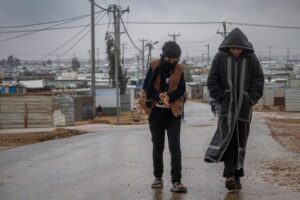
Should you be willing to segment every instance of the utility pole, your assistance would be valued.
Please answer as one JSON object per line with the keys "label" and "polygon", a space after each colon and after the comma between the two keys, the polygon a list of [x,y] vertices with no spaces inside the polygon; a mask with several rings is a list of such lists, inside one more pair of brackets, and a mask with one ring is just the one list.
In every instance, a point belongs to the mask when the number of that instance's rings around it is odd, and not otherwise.
{"label": "utility pole", "polygon": [[125,66],[125,56],[124,58],[125,47],[126,43],[122,43],[122,64],[124,69],[126,69]]}
{"label": "utility pole", "polygon": [[202,67],[204,64],[204,54],[202,52]]}
{"label": "utility pole", "polygon": [[217,31],[217,34],[219,34],[223,36],[224,38],[228,35],[227,34],[226,22],[222,22],[223,30],[223,32]]}
{"label": "utility pole", "polygon": [[136,55],[137,61],[137,79],[139,83],[139,74],[140,70],[139,66],[140,60],[140,55]]}
{"label": "utility pole", "polygon": [[[154,46],[154,45],[158,43],[158,41],[154,42],[154,43],[150,41],[151,42],[149,42],[145,45],[148,46],[149,53],[148,58],[149,58],[149,62],[151,62],[152,56],[152,50]],[[148,61],[147,64],[149,64]]]}
{"label": "utility pole", "polygon": [[172,33],[174,34],[168,34],[168,36],[172,37],[174,42],[176,42],[176,37],[179,37],[180,36],[180,32],[179,34]]}
{"label": "utility pole", "polygon": [[93,116],[95,116],[95,6],[94,0],[89,1],[91,2],[91,56],[92,72],[92,77],[91,92],[93,99]]}
{"label": "utility pole", "polygon": [[287,64],[286,64],[288,68],[289,62],[289,48],[287,48]]}
{"label": "utility pole", "polygon": [[120,56],[120,20],[121,14],[127,11],[129,12],[129,8],[128,8],[125,10],[121,11],[121,7],[114,4],[115,5],[111,5],[109,11],[111,11],[112,9],[114,21],[114,35],[115,39],[114,48],[115,69],[115,77],[116,95],[116,104],[117,122],[121,121],[120,120],[120,102],[119,79],[119,74]]}
{"label": "utility pole", "polygon": [[100,62],[99,61],[100,56],[99,58],[99,50],[101,49],[97,48],[97,61],[96,63],[99,67]]}
{"label": "utility pole", "polygon": [[272,48],[273,47],[269,46],[269,65],[271,65],[271,54]]}
{"label": "utility pole", "polygon": [[[88,52],[89,56],[88,62],[89,66],[92,66],[91,57],[91,50],[89,48]],[[73,57],[75,57],[75,54],[73,54]],[[92,68],[91,71],[92,73]]]}
{"label": "utility pole", "polygon": [[151,61],[152,54],[151,53],[153,46],[150,42],[148,43],[147,44],[147,45],[149,49],[148,48],[149,52],[148,56],[149,62],[147,62],[148,65]]}
{"label": "utility pole", "polygon": [[205,45],[207,46],[207,51],[208,49],[207,56],[207,68],[209,66],[210,58],[209,53],[209,49],[210,45],[209,44]]}
{"label": "utility pole", "polygon": [[145,66],[144,59],[144,55],[145,51],[144,53],[145,49],[145,41],[148,41],[145,39],[140,39],[142,40],[138,40],[142,42],[142,55],[140,56],[142,56],[141,60],[142,58],[142,74],[144,80],[145,77]]}
{"label": "utility pole", "polygon": [[116,104],[117,122],[119,122],[120,114],[120,110],[119,93],[119,86],[118,73],[118,69],[119,59],[118,61],[119,55],[119,45],[118,47],[120,35],[119,22],[119,10],[117,7],[117,5],[113,5],[113,9],[114,25],[114,33],[115,39],[114,48],[115,70],[115,78],[116,96]]}
{"label": "utility pole", "polygon": [[227,35],[226,24],[226,22],[223,22],[224,35],[224,39]]}

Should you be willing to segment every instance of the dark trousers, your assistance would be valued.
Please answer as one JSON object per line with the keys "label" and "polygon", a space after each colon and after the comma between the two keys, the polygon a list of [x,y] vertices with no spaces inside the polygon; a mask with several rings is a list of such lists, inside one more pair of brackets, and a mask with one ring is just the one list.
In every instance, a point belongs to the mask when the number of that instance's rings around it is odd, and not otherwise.
{"label": "dark trousers", "polygon": [[223,156],[224,166],[223,177],[227,177],[226,178],[230,177],[234,177],[236,178],[244,176],[244,172],[243,168],[242,168],[238,170],[236,169],[238,153],[238,144],[237,140],[236,133],[234,133],[226,151],[225,152]]}
{"label": "dark trousers", "polygon": [[150,130],[152,135],[153,151],[153,157],[154,177],[162,177],[163,173],[163,155],[165,139],[165,130],[167,130],[167,134],[168,138],[169,148],[171,155],[171,169],[172,183],[179,182],[181,181],[181,172],[182,168],[181,161],[180,135],[181,123],[181,117],[171,117],[167,118],[149,118],[149,122]]}

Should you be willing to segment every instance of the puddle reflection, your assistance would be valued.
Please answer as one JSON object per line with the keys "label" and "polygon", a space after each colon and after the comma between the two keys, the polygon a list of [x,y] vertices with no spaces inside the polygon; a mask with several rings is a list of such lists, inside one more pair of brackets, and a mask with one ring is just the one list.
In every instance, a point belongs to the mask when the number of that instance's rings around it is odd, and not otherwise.
{"label": "puddle reflection", "polygon": [[153,189],[153,200],[162,200],[163,196],[162,191],[162,189]]}
{"label": "puddle reflection", "polygon": [[181,193],[172,193],[170,200],[183,200],[184,199],[183,196],[185,194]]}
{"label": "puddle reflection", "polygon": [[242,195],[242,193],[238,190],[234,191],[232,191],[227,193],[224,199],[225,200],[243,200]]}
{"label": "puddle reflection", "polygon": [[[153,192],[153,200],[161,200],[165,199],[174,200],[184,200],[185,198],[184,199],[185,194],[181,193],[176,193],[170,192],[171,195],[170,198],[164,198],[163,191],[163,189],[154,189]],[[168,194],[167,196],[169,196]]]}

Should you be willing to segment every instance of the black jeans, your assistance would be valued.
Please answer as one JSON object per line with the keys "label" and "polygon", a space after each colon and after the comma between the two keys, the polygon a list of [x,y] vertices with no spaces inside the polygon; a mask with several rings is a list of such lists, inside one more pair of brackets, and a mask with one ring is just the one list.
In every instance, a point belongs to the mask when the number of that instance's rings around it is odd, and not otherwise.
{"label": "black jeans", "polygon": [[236,178],[244,176],[244,172],[243,168],[242,168],[238,170],[236,169],[238,152],[238,144],[236,135],[236,132],[234,132],[234,134],[232,137],[227,149],[224,154],[223,156],[224,166],[223,177],[227,177],[226,178],[230,177],[234,177]]}
{"label": "black jeans", "polygon": [[181,161],[180,135],[181,121],[181,117],[171,117],[167,118],[149,118],[149,124],[152,137],[153,149],[153,157],[154,177],[162,177],[163,173],[163,155],[165,139],[165,130],[167,130],[167,134],[168,138],[169,148],[171,155],[171,169],[172,183],[179,182],[181,181],[181,172],[182,168]]}

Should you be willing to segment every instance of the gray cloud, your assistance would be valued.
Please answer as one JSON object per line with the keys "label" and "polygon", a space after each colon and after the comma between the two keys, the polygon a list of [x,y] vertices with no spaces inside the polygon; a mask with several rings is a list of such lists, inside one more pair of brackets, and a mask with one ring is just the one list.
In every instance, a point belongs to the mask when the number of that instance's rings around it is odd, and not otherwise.
{"label": "gray cloud", "polygon": [[[120,0],[122,8],[130,7],[130,14],[123,14],[123,20],[136,21],[229,21],[262,24],[267,24],[291,26],[300,26],[300,2],[297,0],[288,0],[284,1],[278,0],[226,0],[190,0],[186,1],[178,0]],[[26,24],[61,19],[85,14],[90,12],[90,3],[86,0],[0,0],[0,26]],[[206,51],[206,44],[211,44],[211,54],[215,53],[219,44],[223,40],[221,36],[216,34],[217,29],[222,31],[222,26],[216,24],[212,25],[140,25],[128,24],[128,30],[137,46],[142,44],[137,40],[144,38],[154,41],[160,40],[153,55],[159,56],[160,48],[164,41],[169,40],[168,33],[180,33],[181,35],[178,39],[178,43],[183,47],[183,55],[199,56]],[[79,31],[81,29],[69,29],[67,30],[62,30],[42,32],[29,36],[2,43],[0,43],[0,54],[30,55],[37,59],[50,52],[62,44]],[[278,29],[240,26],[254,46],[262,54],[267,54],[269,45],[273,47],[273,52],[279,54],[284,54],[287,47],[294,48],[289,52],[300,55],[300,45],[299,34],[300,30]],[[104,35],[108,28],[107,26],[98,26],[96,32],[97,42],[96,46],[103,53],[105,49],[104,40]],[[79,55],[79,52],[87,52],[90,47],[89,35],[72,51],[66,56],[70,58],[74,54]],[[127,43],[126,55],[132,55],[138,54],[132,47],[127,37],[122,34],[122,41]],[[70,25],[79,24],[89,24],[89,18],[75,23],[70,23]],[[0,40],[6,38],[14,36],[10,34],[0,34]],[[106,7],[106,3],[102,0],[95,1],[101,6]],[[237,26],[228,24],[228,29],[231,30]],[[103,22],[109,22],[108,17],[105,16]],[[106,1],[108,3],[118,3],[118,1]],[[67,48],[62,50],[57,53],[63,53]],[[112,32],[112,26],[108,29]],[[55,58],[55,54],[50,58]],[[203,43],[198,42],[205,40]]]}

